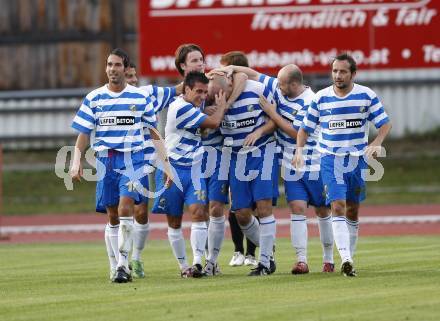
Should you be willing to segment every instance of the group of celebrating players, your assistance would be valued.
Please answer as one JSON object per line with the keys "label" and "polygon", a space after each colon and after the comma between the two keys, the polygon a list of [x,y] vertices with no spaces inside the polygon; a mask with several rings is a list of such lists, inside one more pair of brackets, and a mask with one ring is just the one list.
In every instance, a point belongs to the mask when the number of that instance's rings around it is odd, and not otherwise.
{"label": "group of celebrating players", "polygon": [[[290,64],[280,69],[276,78],[262,74],[248,67],[247,56],[237,51],[226,53],[220,60],[221,67],[205,74],[204,50],[194,44],[183,44],[176,51],[175,64],[184,81],[175,87],[137,86],[135,67],[123,50],[115,49],[108,55],[106,67],[109,83],[87,94],[73,121],[72,127],[79,132],[70,173],[74,179],[80,180],[82,173],[81,158],[93,132],[92,147],[96,153],[98,178],[96,193],[96,210],[108,214],[109,221],[105,229],[105,239],[110,265],[110,279],[117,283],[125,283],[145,276],[141,256],[149,232],[148,215],[148,199],[154,198],[153,213],[166,214],[168,225],[168,239],[183,278],[213,276],[220,272],[217,261],[225,235],[226,205],[230,203],[229,218],[235,249],[230,265],[252,265],[249,276],[271,275],[276,269],[274,255],[276,232],[276,219],[273,212],[278,196],[280,171],[291,214],[291,243],[296,252],[296,260],[291,271],[294,275],[308,273],[306,208],[312,204],[317,215],[323,252],[323,273],[334,272],[333,243],[341,256],[341,273],[346,276],[356,276],[353,261],[358,235],[360,202],[365,199],[365,173],[368,159],[376,156],[391,127],[389,119],[377,95],[370,89],[355,83],[356,62],[349,54],[341,53],[331,63],[332,85],[315,93],[303,83],[303,74],[298,66]],[[192,265],[188,263],[182,228],[182,220],[185,204],[192,221],[191,229]],[[167,107],[164,142],[157,130],[157,114]],[[368,144],[369,121],[378,129],[375,139]],[[149,192],[148,176],[155,169],[155,193]],[[243,248],[243,234],[249,243],[246,254]],[[255,256],[255,247],[259,247],[259,256]]]}

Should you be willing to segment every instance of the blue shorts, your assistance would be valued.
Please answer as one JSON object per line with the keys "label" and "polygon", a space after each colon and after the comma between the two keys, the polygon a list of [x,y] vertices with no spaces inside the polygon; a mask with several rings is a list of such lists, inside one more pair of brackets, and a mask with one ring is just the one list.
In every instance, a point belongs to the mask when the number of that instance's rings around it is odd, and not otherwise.
{"label": "blue shorts", "polygon": [[[98,152],[97,159],[97,174],[100,179],[97,181],[96,190],[96,212],[106,213],[106,207],[118,206],[120,197],[128,197],[133,199],[137,205],[141,200],[141,194],[135,188],[140,189],[145,182],[145,178],[148,187],[148,176],[142,177],[143,166],[144,162],[143,157],[143,151],[130,153],[131,164],[135,173],[124,173],[126,166],[124,156],[127,157],[127,153],[110,150],[105,152]],[[138,181],[136,184],[136,178]]]}
{"label": "blue shorts", "polygon": [[229,179],[220,179],[219,176],[220,170],[220,166],[227,166],[230,164],[221,164],[221,159],[222,153],[218,150],[214,148],[210,148],[215,154],[216,158],[215,167],[209,168],[207,173],[207,164],[214,164],[214,161],[211,162],[211,157],[208,157],[208,152],[203,153],[202,166],[202,173],[213,174],[206,177],[206,185],[208,192],[208,201],[217,201],[225,204],[229,203]]}
{"label": "blue shorts", "polygon": [[[285,188],[286,198],[288,202],[299,200],[305,201],[309,205],[316,207],[322,207],[326,206],[326,199],[323,184],[321,178],[318,173],[317,175],[315,173],[305,172],[302,178],[298,180],[285,180],[284,184]],[[294,175],[294,170],[291,170],[291,175]],[[313,179],[317,177],[318,175],[318,179]]]}
{"label": "blue shorts", "polygon": [[261,154],[258,156],[253,156],[252,153],[242,154],[233,153],[231,157],[230,178],[231,199],[232,203],[231,209],[236,210],[246,208],[254,208],[256,202],[260,200],[269,199],[273,200],[274,194],[274,185],[273,178],[274,167],[279,168],[273,165],[277,158],[273,158],[272,163],[265,162],[265,157],[263,157],[265,151],[265,147],[260,147]]}
{"label": "blue shorts", "polygon": [[324,190],[326,194],[326,200],[327,204],[337,200],[346,200],[359,203],[366,199],[366,185],[362,175],[362,170],[366,169],[368,166],[363,156],[344,156],[326,155],[321,158],[321,175],[324,186]]}
{"label": "blue shorts", "polygon": [[165,214],[175,216],[182,216],[183,214],[184,205],[199,204],[205,205],[208,203],[207,198],[207,192],[205,179],[198,179],[198,182],[193,182],[191,175],[191,167],[185,168],[187,167],[173,165],[176,174],[179,178],[182,190],[174,183],[167,189],[164,188],[165,181],[163,172],[158,169],[156,172],[156,191],[161,191],[163,188],[163,192],[155,199],[152,212],[158,214]]}

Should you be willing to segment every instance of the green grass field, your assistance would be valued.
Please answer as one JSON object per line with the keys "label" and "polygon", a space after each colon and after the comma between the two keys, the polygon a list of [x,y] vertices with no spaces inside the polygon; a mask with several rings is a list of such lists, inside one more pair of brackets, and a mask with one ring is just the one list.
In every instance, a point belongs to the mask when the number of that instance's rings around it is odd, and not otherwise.
{"label": "green grass field", "polygon": [[211,278],[197,279],[181,279],[167,241],[151,241],[144,253],[147,278],[127,284],[113,284],[108,281],[108,267],[104,245],[100,243],[0,245],[0,320],[10,321],[17,320],[101,320],[105,321],[150,320],[310,320],[382,320],[386,321],[403,320],[440,320],[440,243],[438,237],[363,237],[360,241],[357,257],[358,278],[346,278],[337,273],[325,275],[319,272],[321,267],[320,246],[316,238],[311,240],[309,250],[311,274],[296,276],[290,275],[293,253],[288,239],[277,240],[277,255],[278,269],[275,275],[258,278],[246,277],[247,267],[228,267],[227,262],[232,251],[231,244],[227,242],[220,258],[223,275]]}

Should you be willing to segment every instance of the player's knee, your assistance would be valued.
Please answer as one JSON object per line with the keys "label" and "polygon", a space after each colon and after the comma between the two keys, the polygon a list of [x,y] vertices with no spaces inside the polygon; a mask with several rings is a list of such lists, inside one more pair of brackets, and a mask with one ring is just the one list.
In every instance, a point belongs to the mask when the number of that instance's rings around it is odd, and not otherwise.
{"label": "player's knee", "polygon": [[176,229],[180,229],[182,225],[182,217],[178,217],[167,215],[167,219],[168,225],[170,228]]}
{"label": "player's knee", "polygon": [[203,206],[195,206],[197,207],[193,207],[190,211],[193,223],[194,222],[204,222],[208,220],[208,216],[206,212],[206,208]]}
{"label": "player's knee", "polygon": [[257,206],[256,210],[260,218],[265,217],[272,215],[272,200],[264,200],[260,201],[257,201]]}
{"label": "player's knee", "polygon": [[359,204],[360,203],[355,203],[347,202],[347,206],[346,213],[347,218],[354,221],[358,220]]}
{"label": "player's knee", "polygon": [[318,217],[325,218],[329,216],[330,214],[330,209],[327,207],[317,207],[316,209],[315,207],[315,212]]}
{"label": "player's knee", "polygon": [[210,203],[209,208],[209,215],[213,217],[220,217],[224,215],[223,210],[224,212],[224,206],[222,203],[214,202],[215,203]]}
{"label": "player's knee", "polygon": [[146,204],[141,204],[137,206],[135,206],[134,210],[134,214],[136,222],[140,224],[147,224],[148,222],[148,208]]}
{"label": "player's knee", "polygon": [[332,214],[335,216],[345,216],[346,212],[346,205],[345,200],[335,200],[337,201],[333,201],[331,205],[332,210]]}
{"label": "player's knee", "polygon": [[236,219],[239,225],[241,226],[245,226],[249,224],[251,220],[251,215],[252,217],[251,211],[245,210],[239,210],[235,212]]}
{"label": "player's knee", "polygon": [[291,211],[293,214],[297,214],[302,215],[304,214],[306,209],[306,205],[301,203],[295,202],[289,203]]}

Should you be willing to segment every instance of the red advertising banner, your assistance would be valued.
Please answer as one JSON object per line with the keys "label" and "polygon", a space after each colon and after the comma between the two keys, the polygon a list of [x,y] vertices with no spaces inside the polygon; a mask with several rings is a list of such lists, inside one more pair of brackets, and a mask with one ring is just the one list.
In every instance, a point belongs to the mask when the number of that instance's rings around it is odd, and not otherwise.
{"label": "red advertising banner", "polygon": [[296,63],[306,72],[328,72],[330,59],[343,50],[353,53],[361,69],[429,68],[440,67],[440,0],[139,0],[139,42],[141,74],[147,76],[177,76],[173,56],[176,49],[181,43],[196,43],[205,51],[208,70],[218,66],[219,57],[224,53],[233,50],[241,50],[247,54],[252,66],[263,72],[274,74],[283,66],[289,63]]}

